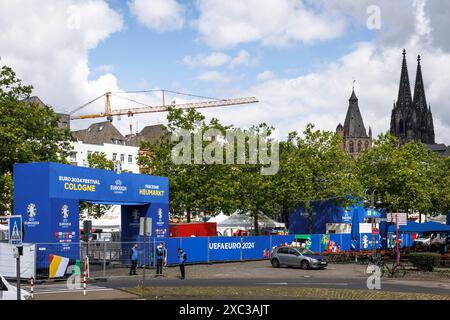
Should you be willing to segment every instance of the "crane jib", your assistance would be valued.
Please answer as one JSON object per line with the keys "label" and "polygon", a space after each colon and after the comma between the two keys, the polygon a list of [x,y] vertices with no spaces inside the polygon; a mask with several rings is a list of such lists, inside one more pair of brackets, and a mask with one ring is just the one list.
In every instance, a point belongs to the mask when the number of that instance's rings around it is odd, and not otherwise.
{"label": "crane jib", "polygon": [[[171,106],[149,106],[148,107],[138,108],[121,109],[113,111],[110,111],[106,113],[75,116],[71,116],[71,120],[88,119],[99,118],[103,117],[120,116],[125,115],[132,116],[136,114],[151,113],[164,112],[168,111]],[[254,97],[249,97],[247,98],[227,99],[221,100],[198,102],[186,103],[172,106],[179,109],[188,109],[192,108],[196,109],[209,108],[247,104],[256,103],[260,102]]]}

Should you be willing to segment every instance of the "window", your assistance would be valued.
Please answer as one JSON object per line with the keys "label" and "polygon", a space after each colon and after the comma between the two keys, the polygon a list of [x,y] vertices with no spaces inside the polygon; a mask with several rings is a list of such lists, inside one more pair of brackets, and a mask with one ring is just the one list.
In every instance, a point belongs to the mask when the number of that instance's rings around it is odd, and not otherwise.
{"label": "window", "polygon": [[133,156],[132,155],[128,155],[128,163],[130,163],[130,165],[133,161]]}
{"label": "window", "polygon": [[365,150],[369,150],[369,143],[367,140],[365,143]]}
{"label": "window", "polygon": [[87,155],[88,153],[88,158],[92,155],[92,151],[88,151],[88,152]]}
{"label": "window", "polygon": [[125,156],[126,155],[122,154],[120,156],[120,161],[123,162],[125,161]]}
{"label": "window", "polygon": [[288,254],[288,248],[281,248],[278,250],[278,254]]}
{"label": "window", "polygon": [[117,153],[113,153],[112,158],[113,161],[116,161],[117,159]]}
{"label": "window", "polygon": [[362,142],[360,141],[358,141],[358,152],[359,154],[362,150]]}
{"label": "window", "polygon": [[70,162],[75,162],[77,161],[76,157],[77,159],[77,152],[70,152],[70,157],[69,155],[70,159]]}
{"label": "window", "polygon": [[353,141],[350,141],[349,144],[349,153],[354,153],[354,145]]}
{"label": "window", "polygon": [[293,249],[289,249],[289,254],[292,255],[297,256],[300,254],[296,251],[298,250]]}

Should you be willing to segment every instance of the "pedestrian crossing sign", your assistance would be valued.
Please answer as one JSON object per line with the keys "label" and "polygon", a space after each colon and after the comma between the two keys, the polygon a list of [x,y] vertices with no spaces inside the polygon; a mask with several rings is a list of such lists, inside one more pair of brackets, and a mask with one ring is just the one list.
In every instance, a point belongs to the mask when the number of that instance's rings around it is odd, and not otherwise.
{"label": "pedestrian crossing sign", "polygon": [[8,219],[9,231],[9,243],[13,245],[20,246],[22,245],[23,236],[22,221],[22,217],[20,216],[12,216]]}

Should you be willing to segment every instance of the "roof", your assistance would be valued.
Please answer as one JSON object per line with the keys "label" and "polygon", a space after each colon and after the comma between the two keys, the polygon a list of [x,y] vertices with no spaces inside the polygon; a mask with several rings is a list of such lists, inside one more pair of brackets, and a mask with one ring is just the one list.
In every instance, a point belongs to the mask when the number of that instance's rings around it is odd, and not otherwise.
{"label": "roof", "polygon": [[[431,232],[450,232],[450,226],[441,223],[433,222],[418,223],[410,221],[408,221],[406,226],[400,226],[399,228],[399,232],[412,232],[416,233]],[[389,227],[389,232],[395,232],[395,225],[393,225]]]}
{"label": "roof", "polygon": [[353,89],[351,96],[349,100],[349,105],[346,117],[344,124],[344,138],[366,138],[368,137],[359,108],[358,99]]}
{"label": "roof", "polygon": [[450,156],[450,146],[446,146],[445,144],[425,144],[426,148],[427,148],[433,152],[439,153],[440,155],[445,156]]}
{"label": "roof", "polygon": [[135,135],[127,135],[126,137],[129,145],[136,146],[138,147],[142,141],[154,143],[158,142],[165,134],[167,131],[163,125],[150,125],[152,126],[147,126],[142,129],[141,132]]}
{"label": "roof", "polygon": [[[63,129],[66,128],[70,129],[70,115],[68,114],[54,112],[59,119],[59,123],[58,124],[59,128]],[[36,96],[33,96],[22,100],[20,101],[25,102],[35,103],[42,108],[46,107],[47,106],[40,98]]]}
{"label": "roof", "polygon": [[78,141],[82,141],[83,143],[101,145],[105,144],[105,143],[126,145],[126,140],[124,136],[118,131],[112,123],[108,121],[103,121],[105,122],[95,123],[90,125],[89,128],[71,132]]}
{"label": "roof", "polygon": [[[240,213],[236,212],[227,219],[219,222],[217,222],[217,228],[223,228],[230,227],[228,228],[237,227],[250,227],[250,228],[254,226],[254,219],[250,213]],[[258,225],[263,228],[272,227],[277,227],[284,226],[284,224],[275,221],[271,219],[265,215],[260,213],[258,216]]]}

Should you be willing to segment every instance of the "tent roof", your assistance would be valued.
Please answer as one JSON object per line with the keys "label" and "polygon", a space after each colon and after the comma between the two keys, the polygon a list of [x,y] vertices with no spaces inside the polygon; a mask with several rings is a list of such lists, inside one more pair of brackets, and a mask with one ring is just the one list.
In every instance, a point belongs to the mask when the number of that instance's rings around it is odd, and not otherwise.
{"label": "tent roof", "polygon": [[219,223],[229,218],[229,217],[224,214],[221,212],[220,214],[214,217],[210,218],[207,222],[214,222]]}
{"label": "tent roof", "polygon": [[[227,219],[223,221],[217,223],[217,227],[223,228],[224,227],[252,227],[254,223],[253,217],[248,213],[240,213],[236,212]],[[280,227],[285,225],[275,221],[263,214],[258,214],[258,220],[259,226],[264,227]]]}
{"label": "tent roof", "polygon": [[[418,223],[410,221],[408,221],[406,226],[400,226],[399,228],[399,232],[421,232],[419,233],[426,232],[450,232],[450,226],[443,224],[435,222]],[[395,225],[393,225],[389,227],[389,232],[395,232]]]}

